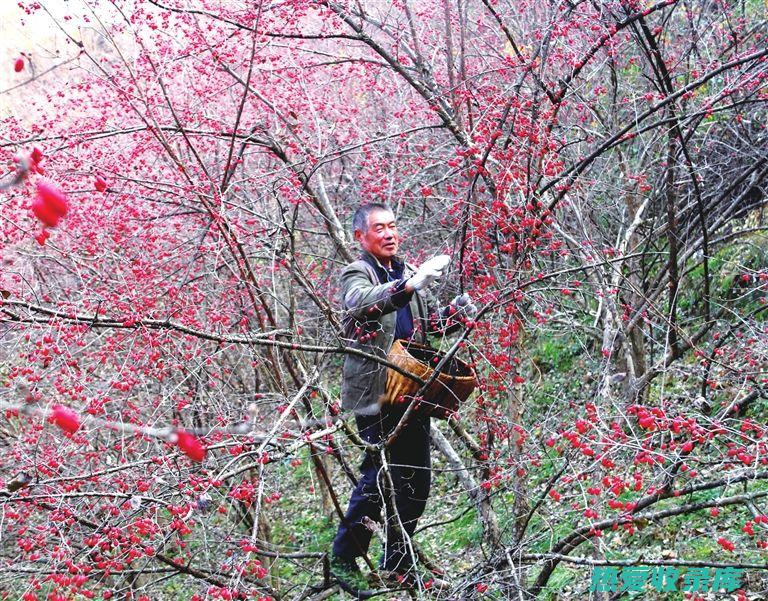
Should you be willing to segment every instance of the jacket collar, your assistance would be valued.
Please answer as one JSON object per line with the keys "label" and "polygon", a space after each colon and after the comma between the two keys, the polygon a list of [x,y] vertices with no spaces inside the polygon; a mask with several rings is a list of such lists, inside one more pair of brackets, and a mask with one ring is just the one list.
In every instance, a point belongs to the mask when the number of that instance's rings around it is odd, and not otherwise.
{"label": "jacket collar", "polygon": [[[379,261],[373,254],[365,250],[361,250],[361,259],[369,264],[376,269],[384,271],[386,273],[388,270]],[[391,259],[393,268],[396,269],[404,267],[405,263],[396,256]]]}

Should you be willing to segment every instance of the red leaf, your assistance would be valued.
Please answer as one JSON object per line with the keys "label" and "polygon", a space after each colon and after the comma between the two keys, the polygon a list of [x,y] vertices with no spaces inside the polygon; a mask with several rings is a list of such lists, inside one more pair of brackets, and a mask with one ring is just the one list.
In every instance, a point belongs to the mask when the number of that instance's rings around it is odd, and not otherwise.
{"label": "red leaf", "polygon": [[80,422],[77,413],[66,407],[60,405],[56,405],[52,409],[50,418],[53,423],[63,430],[69,433],[75,433],[80,427]]}
{"label": "red leaf", "polygon": [[107,189],[108,185],[106,181],[102,178],[100,176],[96,176],[95,183],[95,189],[100,192],[103,192]]}
{"label": "red leaf", "polygon": [[18,73],[19,72],[23,71],[25,64],[24,65],[24,60],[21,56],[15,60],[14,67],[14,71]]}
{"label": "red leaf", "polygon": [[177,430],[177,445],[181,451],[185,453],[190,459],[197,462],[201,462],[204,460],[206,453],[206,449],[199,440],[199,439],[190,433],[183,430]]}
{"label": "red leaf", "polygon": [[35,163],[38,164],[41,162],[44,157],[43,153],[42,152],[38,147],[34,147],[30,156],[30,160]]}

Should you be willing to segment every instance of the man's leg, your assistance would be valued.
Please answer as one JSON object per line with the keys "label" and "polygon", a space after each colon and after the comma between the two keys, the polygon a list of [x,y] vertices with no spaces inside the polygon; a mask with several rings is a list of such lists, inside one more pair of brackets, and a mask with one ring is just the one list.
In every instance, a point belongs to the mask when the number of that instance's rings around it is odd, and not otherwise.
{"label": "man's leg", "polygon": [[[413,535],[418,521],[425,509],[431,483],[430,418],[416,413],[410,417],[408,423],[390,447],[388,457],[394,490],[397,515],[388,515],[386,547],[382,566],[387,570],[402,573],[406,572],[414,565],[410,547],[407,541]],[[395,409],[384,416],[384,433],[391,432],[404,414],[402,409]],[[401,534],[401,529],[406,535],[405,540]]]}
{"label": "man's leg", "polygon": [[[367,517],[375,521],[380,520],[382,501],[377,482],[380,465],[378,457],[372,457],[367,451],[361,466],[361,475],[356,486],[352,492],[347,511],[340,525],[333,543],[333,554],[338,557],[351,560],[367,553],[372,534],[370,530],[362,523],[363,518]],[[374,416],[356,416],[358,431],[362,439],[372,444],[379,442],[381,435],[381,415]]]}

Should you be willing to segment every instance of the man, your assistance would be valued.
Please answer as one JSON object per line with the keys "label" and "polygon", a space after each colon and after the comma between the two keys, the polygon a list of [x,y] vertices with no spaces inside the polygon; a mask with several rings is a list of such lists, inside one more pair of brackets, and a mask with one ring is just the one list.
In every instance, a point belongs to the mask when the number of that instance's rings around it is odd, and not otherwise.
{"label": "man", "polygon": [[[353,231],[362,251],[360,259],[347,266],[341,275],[341,296],[344,313],[345,334],[348,344],[368,354],[385,359],[395,338],[426,342],[426,333],[440,328],[446,320],[429,314],[424,291],[440,277],[450,258],[444,255],[431,259],[415,270],[398,258],[399,240],[394,214],[388,206],[376,203],[361,206],[353,217]],[[385,581],[415,584],[424,577],[418,573],[409,541],[424,510],[430,488],[430,421],[428,415],[416,412],[409,420],[387,452],[394,495],[394,508],[386,504],[387,484],[378,455],[367,453],[361,466],[361,476],[351,496],[348,509],[334,540],[330,568],[344,588],[357,590],[367,587],[355,559],[367,553],[372,534],[365,524],[365,517],[378,522],[383,507],[387,510],[385,549],[380,564]],[[385,440],[401,419],[408,405],[382,405],[380,401],[386,387],[387,369],[378,362],[350,354],[345,357],[341,397],[344,410],[353,410],[361,438],[372,444]],[[465,294],[453,301],[464,315],[471,317],[478,311]]]}

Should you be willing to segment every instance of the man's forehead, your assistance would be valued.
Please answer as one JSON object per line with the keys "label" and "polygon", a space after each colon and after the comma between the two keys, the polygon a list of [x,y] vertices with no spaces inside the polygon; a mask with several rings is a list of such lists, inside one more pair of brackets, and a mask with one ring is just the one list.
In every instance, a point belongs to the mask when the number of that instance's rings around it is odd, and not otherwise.
{"label": "man's forehead", "polygon": [[370,213],[368,219],[368,223],[369,227],[373,226],[377,224],[389,224],[394,222],[395,220],[394,214],[390,211],[382,210],[377,210]]}

